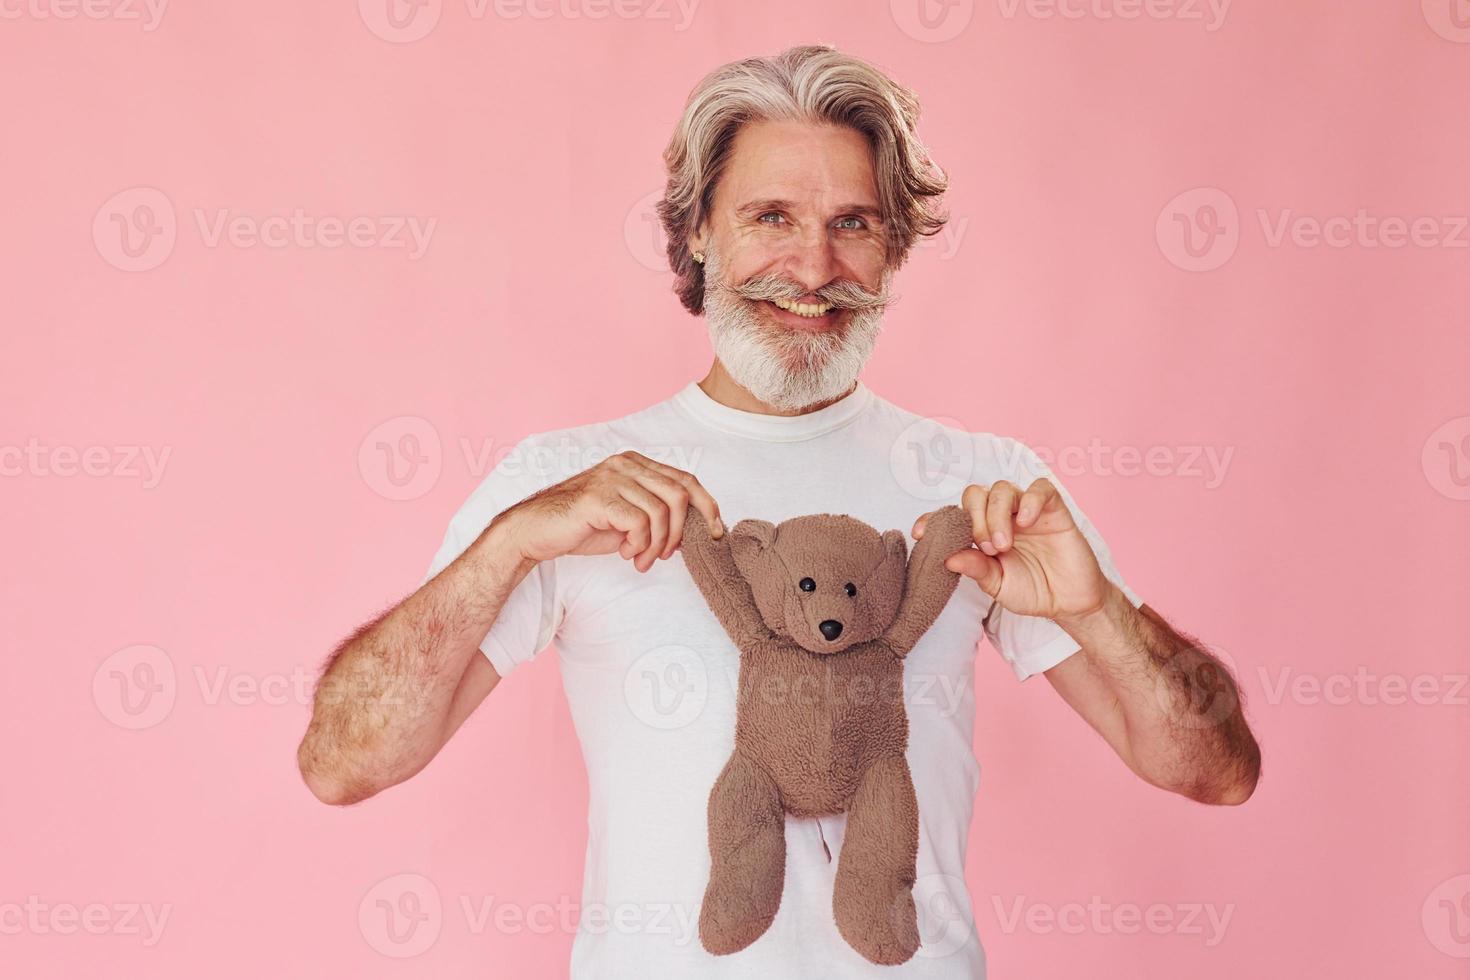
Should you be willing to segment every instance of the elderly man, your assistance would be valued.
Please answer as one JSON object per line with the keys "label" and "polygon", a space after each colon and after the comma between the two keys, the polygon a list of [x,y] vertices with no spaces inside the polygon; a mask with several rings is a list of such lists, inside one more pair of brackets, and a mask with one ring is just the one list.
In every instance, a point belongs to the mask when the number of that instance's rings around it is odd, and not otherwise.
{"label": "elderly man", "polygon": [[[298,760],[312,793],[329,804],[357,803],[418,773],[507,674],[553,642],[589,773],[591,810],[582,922],[573,944],[571,976],[585,978],[980,977],[985,966],[964,884],[964,862],[978,770],[972,751],[974,649],[985,634],[1021,680],[1040,673],[1143,780],[1207,804],[1240,804],[1253,793],[1260,760],[1227,671],[1146,605],[1122,580],[1099,533],[1034,453],[1012,439],[942,427],[887,402],[858,380],[878,334],[893,275],[919,236],[939,231],[945,179],[916,135],[917,99],[872,66],[828,47],[810,46],[723,66],[694,89],[665,155],[668,188],[659,209],[681,304],[706,318],[715,357],[705,378],[624,419],[529,436],[485,480],[455,516],[420,588],[344,642],[330,659]],[[877,966],[844,942],[831,906],[846,817],[785,818],[785,889],[743,948],[707,950],[693,927],[710,870],[705,804],[732,747],[738,655],[677,556],[691,504],[719,536],[727,519],[833,512],[923,536],[923,512],[957,502],[971,515],[974,545],[946,560],[962,577],[953,598],[907,658],[908,759],[921,818],[916,882],[921,944],[882,934],[871,938],[903,965]],[[952,500],[935,500],[933,461],[914,449],[915,434],[946,439],[962,472]],[[949,916],[939,931],[925,917],[938,907]],[[325,696],[349,682],[357,697]]]}

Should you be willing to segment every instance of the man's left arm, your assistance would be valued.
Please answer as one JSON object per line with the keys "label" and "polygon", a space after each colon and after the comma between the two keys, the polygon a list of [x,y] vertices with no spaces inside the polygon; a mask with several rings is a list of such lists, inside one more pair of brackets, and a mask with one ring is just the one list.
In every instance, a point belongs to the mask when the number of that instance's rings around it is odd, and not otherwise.
{"label": "man's left arm", "polygon": [[1110,582],[1104,605],[1093,614],[1057,621],[1082,649],[1044,673],[1055,689],[1118,753],[1128,766],[1150,783],[1204,803],[1241,804],[1251,796],[1260,771],[1260,751],[1242,713],[1236,683],[1224,666],[1197,642],[1175,630],[1149,606],[1136,607]]}
{"label": "man's left arm", "polygon": [[[1076,641],[1081,650],[1044,672],[1055,689],[1113,748],[1133,771],[1150,783],[1204,803],[1241,804],[1252,795],[1260,770],[1260,752],[1242,713],[1238,690],[1227,669],[1195,640],[1176,631],[1148,605],[1137,607],[1105,576],[1092,549],[1051,480],[1042,477],[1023,490],[1008,481],[966,487],[961,504],[971,517],[975,546],[955,553],[946,563],[949,568],[971,578],[1008,613],[1051,619]],[[925,518],[920,519],[913,532],[921,537]]]}

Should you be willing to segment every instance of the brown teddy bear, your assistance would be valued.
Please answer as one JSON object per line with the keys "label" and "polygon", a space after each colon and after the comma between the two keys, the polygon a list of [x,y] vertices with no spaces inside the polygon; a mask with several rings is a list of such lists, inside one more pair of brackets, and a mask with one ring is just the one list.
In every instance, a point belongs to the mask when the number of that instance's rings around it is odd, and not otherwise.
{"label": "brown teddy bear", "polygon": [[688,511],[681,549],[692,578],[741,653],[734,752],[713,786],[708,805],[711,870],[698,924],[701,942],[714,955],[738,952],[759,938],[773,922],[783,892],[785,856],[784,816],[813,817],[848,812],[848,821],[834,885],[833,914],[840,933],[862,956],[877,964],[902,964],[920,944],[913,896],[919,831],[917,802],[905,756],[909,729],[903,701],[903,658],[940,614],[960,578],[943,564],[950,555],[973,544],[971,519],[960,507],[948,506],[931,514],[910,559],[902,532],[880,532],[849,516],[825,514],[796,517],[778,524],[746,519],[717,541],[696,509]]}

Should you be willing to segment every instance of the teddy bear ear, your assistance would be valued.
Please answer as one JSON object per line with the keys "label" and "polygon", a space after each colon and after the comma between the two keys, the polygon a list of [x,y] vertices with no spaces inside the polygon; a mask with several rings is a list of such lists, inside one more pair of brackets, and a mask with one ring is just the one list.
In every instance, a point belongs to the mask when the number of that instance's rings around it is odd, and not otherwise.
{"label": "teddy bear ear", "polygon": [[907,547],[905,535],[899,530],[888,530],[882,534],[882,543],[885,553],[884,564],[896,563],[900,566],[906,566],[907,558]]}
{"label": "teddy bear ear", "polygon": [[767,521],[752,519],[746,519],[737,523],[731,531],[731,548],[734,560],[742,575],[749,581],[757,577],[762,553],[774,543],[776,532],[775,525]]}

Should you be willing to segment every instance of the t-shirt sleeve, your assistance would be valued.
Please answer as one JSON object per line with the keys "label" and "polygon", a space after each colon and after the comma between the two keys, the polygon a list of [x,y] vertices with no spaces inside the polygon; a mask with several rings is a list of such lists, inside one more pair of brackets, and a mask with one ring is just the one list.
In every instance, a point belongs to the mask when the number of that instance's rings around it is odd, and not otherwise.
{"label": "t-shirt sleeve", "polygon": [[[513,590],[479,647],[501,678],[551,644],[564,613],[564,597],[558,587],[557,561],[541,561]],[[498,514],[554,481],[549,475],[528,473],[524,462],[530,457],[524,441],[504,457],[452,517],[441,544],[420,584],[427,582],[458,558],[478,537]]]}
{"label": "t-shirt sleeve", "polygon": [[[993,603],[984,623],[985,633],[1021,681],[1055,666],[1080,649],[1078,643],[1053,621],[1040,617],[1022,616],[1006,611],[997,603]],[[1006,451],[1007,458],[1015,463],[1002,475],[1023,490],[1036,479],[1045,476],[1056,486],[1074,520],[1091,546],[1105,576],[1118,587],[1136,608],[1144,602],[1124,581],[1101,534],[1077,505],[1064,485],[1030,448],[1008,439],[1011,444]]]}

